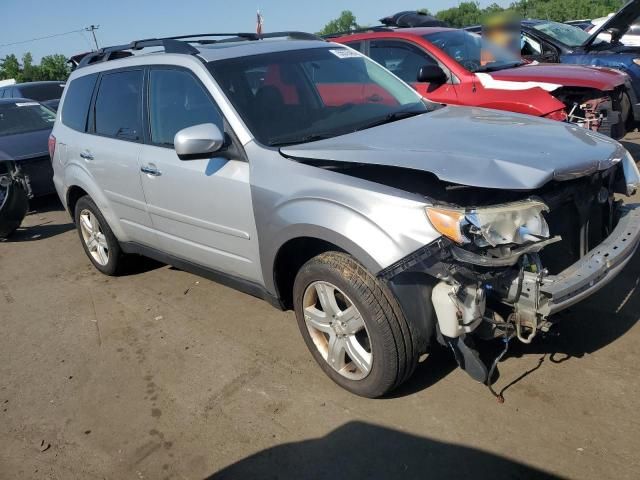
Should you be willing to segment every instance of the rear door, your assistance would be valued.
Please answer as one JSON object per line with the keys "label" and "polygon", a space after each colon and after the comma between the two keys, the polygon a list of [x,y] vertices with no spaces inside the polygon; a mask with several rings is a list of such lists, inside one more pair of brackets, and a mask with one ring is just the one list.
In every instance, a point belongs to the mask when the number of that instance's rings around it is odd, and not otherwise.
{"label": "rear door", "polygon": [[184,128],[205,123],[213,123],[223,131],[230,132],[218,107],[201,82],[191,71],[183,68],[158,66],[148,70],[148,142],[142,149],[140,156],[144,172],[140,173],[149,211],[163,251],[183,260],[253,282],[262,282],[255,224],[250,189],[250,171],[248,162],[239,156],[233,158],[213,157],[205,159],[182,161],[177,156],[173,146],[175,134]]}
{"label": "rear door", "polygon": [[153,245],[156,241],[140,181],[138,157],[144,140],[143,133],[143,91],[144,69],[122,69],[105,72],[100,76],[88,124],[89,135],[83,135],[74,153],[87,168],[106,197],[112,210],[129,240],[144,244]]}
{"label": "rear door", "polygon": [[[443,103],[457,103],[457,96],[456,87],[451,81],[441,84],[418,83],[417,79],[420,68],[427,65],[439,65],[439,63],[426,52],[416,45],[403,40],[370,40],[369,45],[369,56],[375,61],[415,88],[420,94],[431,101]],[[450,72],[443,68],[447,74],[451,79]]]}

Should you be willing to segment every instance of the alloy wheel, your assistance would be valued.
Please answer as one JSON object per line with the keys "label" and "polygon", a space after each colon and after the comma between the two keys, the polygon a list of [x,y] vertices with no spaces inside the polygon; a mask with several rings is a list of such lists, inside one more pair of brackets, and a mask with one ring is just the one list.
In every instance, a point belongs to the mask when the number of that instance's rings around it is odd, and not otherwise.
{"label": "alloy wheel", "polygon": [[341,290],[331,283],[320,281],[315,281],[306,288],[303,298],[303,312],[306,326],[315,345],[322,357],[332,368],[343,376],[351,380],[361,380],[367,377],[371,370],[373,363],[373,357],[370,338],[363,318],[354,304]]}
{"label": "alloy wheel", "polygon": [[89,209],[83,209],[80,214],[80,226],[82,237],[92,258],[101,266],[106,266],[109,261],[109,249],[106,237],[98,219]]}

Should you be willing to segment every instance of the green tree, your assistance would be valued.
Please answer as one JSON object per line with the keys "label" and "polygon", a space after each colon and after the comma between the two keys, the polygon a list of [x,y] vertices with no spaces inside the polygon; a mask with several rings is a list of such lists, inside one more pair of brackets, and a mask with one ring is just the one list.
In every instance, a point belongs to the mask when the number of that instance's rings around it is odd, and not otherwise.
{"label": "green tree", "polygon": [[28,82],[40,80],[40,70],[38,66],[33,64],[33,58],[31,53],[29,51],[23,55],[22,60],[22,71],[20,81],[23,82]]}
{"label": "green tree", "polygon": [[13,54],[8,54],[0,63],[0,79],[14,79],[18,80],[21,76],[21,67],[17,57]]}
{"label": "green tree", "polygon": [[67,60],[65,56],[60,54],[54,54],[54,55],[43,56],[39,67],[42,80],[66,80],[70,74],[70,70],[67,64]]}
{"label": "green tree", "polygon": [[354,14],[348,10],[344,10],[338,18],[332,20],[328,23],[325,26],[319,33],[321,35],[327,35],[356,29],[360,27],[357,22]]}

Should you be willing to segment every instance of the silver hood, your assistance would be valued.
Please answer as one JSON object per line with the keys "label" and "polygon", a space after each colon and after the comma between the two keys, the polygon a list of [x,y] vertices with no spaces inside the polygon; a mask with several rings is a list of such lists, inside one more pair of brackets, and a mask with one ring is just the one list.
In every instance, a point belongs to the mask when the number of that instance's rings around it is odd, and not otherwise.
{"label": "silver hood", "polygon": [[624,158],[626,151],[618,142],[589,130],[572,125],[531,116],[478,108],[445,107],[433,112],[369,129],[325,140],[282,148],[281,153],[286,157],[301,161],[329,161],[392,166],[430,172],[443,181],[463,185],[496,189],[529,190],[537,189],[552,180],[562,181],[588,175],[596,171],[607,169]]}

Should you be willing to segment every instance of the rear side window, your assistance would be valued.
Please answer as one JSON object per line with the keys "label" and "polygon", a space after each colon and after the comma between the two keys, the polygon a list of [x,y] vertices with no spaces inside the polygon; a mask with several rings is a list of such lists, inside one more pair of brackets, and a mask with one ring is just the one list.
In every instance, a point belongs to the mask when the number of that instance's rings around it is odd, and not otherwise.
{"label": "rear side window", "polygon": [[86,131],[88,113],[95,84],[97,78],[97,74],[92,74],[75,79],[69,84],[62,110],[62,123],[72,129],[82,132]]}
{"label": "rear side window", "polygon": [[202,86],[190,73],[180,70],[171,70],[155,69],[150,71],[150,89],[149,100],[151,135],[152,143],[168,146],[173,146],[176,133],[185,128],[205,123],[213,123],[223,130],[223,123],[221,114]]}
{"label": "rear side window", "polygon": [[97,134],[130,141],[140,141],[142,133],[142,95],[143,73],[142,69],[133,71],[122,71],[103,75],[100,84],[95,104],[95,130]]}

